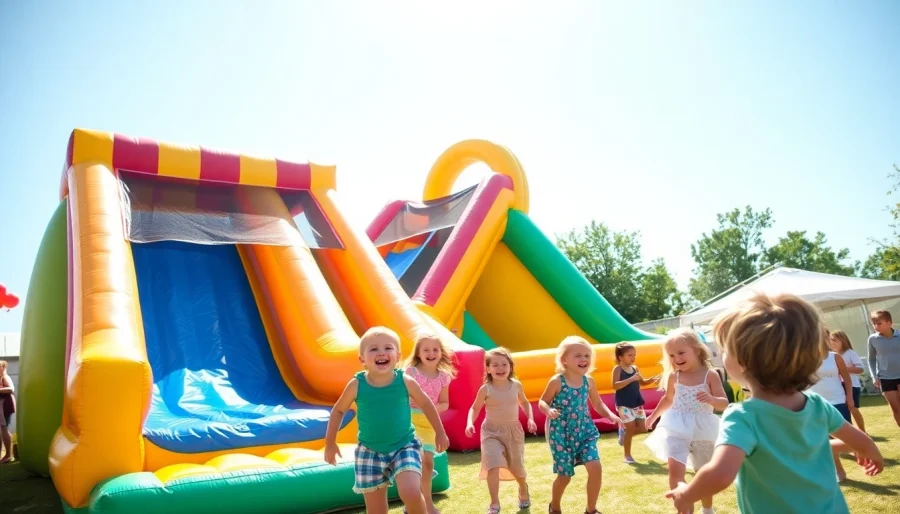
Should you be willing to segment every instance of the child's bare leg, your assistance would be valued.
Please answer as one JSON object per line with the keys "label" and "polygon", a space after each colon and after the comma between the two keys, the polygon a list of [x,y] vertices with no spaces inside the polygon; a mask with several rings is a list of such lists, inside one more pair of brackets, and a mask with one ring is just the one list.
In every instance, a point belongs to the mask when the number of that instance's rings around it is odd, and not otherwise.
{"label": "child's bare leg", "polygon": [[858,407],[853,407],[851,411],[852,418],[857,426],[861,431],[865,432],[865,424],[864,419],[860,410]]}
{"label": "child's bare leg", "polygon": [[645,422],[645,418],[637,418],[635,421],[635,434],[642,434],[648,432]]}
{"label": "child's bare leg", "polygon": [[883,396],[887,401],[890,406],[894,419],[898,426],[900,426],[900,392],[896,391],[883,391]]}
{"label": "child's bare leg", "polygon": [[429,514],[434,514],[439,513],[433,503],[432,492],[432,476],[434,468],[434,454],[427,451],[423,451],[422,471],[421,482],[421,491],[424,499],[426,510]]}
{"label": "child's bare leg", "polygon": [[500,468],[493,468],[488,471],[487,480],[488,487],[492,506],[500,506],[499,497],[499,487],[500,477],[499,479]]}
{"label": "child's bare leg", "polygon": [[705,497],[701,498],[701,504],[703,508],[707,509],[712,507],[713,505],[713,498],[714,497],[710,496],[709,497]]}
{"label": "child's bare leg", "polygon": [[586,490],[587,494],[587,505],[586,512],[594,512],[597,508],[597,503],[602,484],[602,466],[600,461],[591,461],[584,464],[584,467],[588,474]]}
{"label": "child's bare leg", "polygon": [[571,479],[571,476],[561,475],[558,474],[552,485],[551,500],[550,506],[553,510],[557,511],[561,510],[560,504],[562,496]]}
{"label": "child's bare leg", "polygon": [[622,445],[625,451],[625,460],[631,459],[631,440],[634,436],[635,430],[635,421],[629,421],[628,423],[624,423],[625,429],[625,439]]}
{"label": "child's bare leg", "polygon": [[836,439],[832,439],[830,442],[838,481],[841,482],[846,479],[846,472],[842,464],[840,456],[841,453],[852,451],[852,449],[845,443]]}
{"label": "child's bare leg", "polygon": [[526,477],[515,477],[519,487],[518,496],[520,502],[524,500],[530,500],[530,496]]}
{"label": "child's bare leg", "polygon": [[421,478],[419,474],[413,471],[402,471],[395,476],[395,483],[397,487],[398,493],[406,509],[409,514],[426,514],[425,502],[422,496],[421,487]]}
{"label": "child's bare leg", "polygon": [[389,506],[387,497],[388,487],[382,487],[382,488],[364,494],[364,498],[367,514],[387,514]]}
{"label": "child's bare leg", "polygon": [[680,482],[685,482],[686,465],[672,458],[669,458],[667,462],[669,483],[670,489],[675,489]]}
{"label": "child's bare leg", "polygon": [[1,454],[0,463],[7,462],[12,459],[13,453],[11,439],[11,435],[7,426],[0,427],[0,456]]}

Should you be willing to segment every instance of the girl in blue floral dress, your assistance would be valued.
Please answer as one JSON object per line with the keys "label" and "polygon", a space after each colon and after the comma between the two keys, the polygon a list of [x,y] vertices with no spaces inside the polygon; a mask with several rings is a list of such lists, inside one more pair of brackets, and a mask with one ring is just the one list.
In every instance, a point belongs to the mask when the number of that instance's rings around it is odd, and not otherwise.
{"label": "girl in blue floral dress", "polygon": [[593,371],[594,352],[589,343],[581,337],[571,336],[563,340],[558,347],[556,359],[557,373],[549,382],[539,402],[539,407],[547,418],[546,434],[553,459],[553,471],[557,476],[553,483],[549,514],[559,514],[561,498],[575,471],[576,466],[583,465],[588,473],[586,514],[600,513],[596,507],[602,481],[602,469],[598,448],[599,432],[593,422],[588,401],[599,414],[618,424],[620,420],[600,399],[593,379],[587,374]]}

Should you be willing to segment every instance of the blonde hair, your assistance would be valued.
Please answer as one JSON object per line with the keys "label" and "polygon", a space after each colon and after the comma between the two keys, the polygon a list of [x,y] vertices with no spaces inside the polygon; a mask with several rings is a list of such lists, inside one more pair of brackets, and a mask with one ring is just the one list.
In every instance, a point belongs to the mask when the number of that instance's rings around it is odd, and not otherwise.
{"label": "blonde hair", "polygon": [[400,352],[400,340],[398,335],[395,331],[383,326],[373,326],[366,331],[360,339],[359,347],[360,355],[371,340],[379,336],[383,336],[392,339],[397,346],[398,356]]}
{"label": "blonde hair", "polygon": [[4,360],[0,360],[0,369],[2,369],[2,373],[0,373],[1,374],[5,374],[8,368],[8,362]]}
{"label": "blonde hair", "polygon": [[840,341],[841,345],[840,353],[842,354],[848,350],[852,350],[852,346],[848,336],[843,330],[837,330],[830,333],[830,338]]}
{"label": "blonde hair", "polygon": [[570,349],[575,346],[583,346],[589,351],[590,357],[590,364],[588,369],[588,373],[594,372],[594,358],[592,346],[584,338],[577,336],[568,336],[562,340],[558,347],[555,360],[556,366],[556,373],[563,373],[567,370],[563,363],[563,358]]}
{"label": "blonde hair", "polygon": [[426,333],[418,336],[411,354],[409,356],[404,363],[404,367],[414,367],[422,363],[419,353],[421,345],[426,341],[436,341],[441,351],[441,357],[437,365],[438,371],[448,374],[451,378],[456,376],[456,370],[452,362],[454,353],[449,349],[437,335],[430,333]]}
{"label": "blonde hair", "polygon": [[788,294],[768,295],[759,293],[719,315],[714,322],[716,343],[743,368],[745,376],[758,388],[773,394],[790,394],[807,389],[817,381],[816,373],[828,352],[825,337],[826,332],[820,311],[810,303],[794,295]]}
{"label": "blonde hair", "polygon": [[671,358],[666,349],[666,345],[676,342],[683,342],[695,351],[702,366],[712,370],[712,356],[710,350],[700,339],[696,332],[688,327],[682,327],[669,332],[663,342],[662,347],[663,354],[661,363],[663,370],[660,381],[659,390],[665,390],[667,386],[669,378],[674,371]]}
{"label": "blonde hair", "polygon": [[510,352],[506,348],[498,347],[485,352],[484,364],[485,368],[485,372],[484,383],[492,382],[492,378],[489,372],[489,368],[492,357],[504,357],[509,363],[510,367],[509,378],[511,379],[515,378],[515,365]]}

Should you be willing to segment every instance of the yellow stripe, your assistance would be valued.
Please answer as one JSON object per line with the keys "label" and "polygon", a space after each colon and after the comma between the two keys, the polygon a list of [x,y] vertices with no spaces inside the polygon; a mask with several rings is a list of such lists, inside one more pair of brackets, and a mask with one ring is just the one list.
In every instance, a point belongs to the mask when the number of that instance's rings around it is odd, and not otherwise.
{"label": "yellow stripe", "polygon": [[201,155],[199,148],[195,147],[177,145],[169,143],[159,142],[158,174],[162,176],[194,180],[198,180],[200,176]]}
{"label": "yellow stripe", "polygon": [[114,135],[111,133],[82,129],[75,129],[74,132],[72,165],[80,163],[102,164],[109,168],[112,168],[113,148]]}
{"label": "yellow stripe", "polygon": [[239,183],[245,185],[249,185],[269,187],[275,187],[277,178],[276,163],[274,159],[267,159],[240,155],[240,174]]}
{"label": "yellow stripe", "polygon": [[311,181],[310,190],[335,189],[336,185],[336,166],[325,166],[309,163],[311,175]]}

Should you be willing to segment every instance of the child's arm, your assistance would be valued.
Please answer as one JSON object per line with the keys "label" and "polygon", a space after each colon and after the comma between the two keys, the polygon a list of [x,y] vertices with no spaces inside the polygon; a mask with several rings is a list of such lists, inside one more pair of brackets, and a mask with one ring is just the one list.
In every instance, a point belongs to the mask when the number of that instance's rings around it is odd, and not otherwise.
{"label": "child's arm", "polygon": [[858,375],[863,373],[862,362],[860,358],[856,352],[852,350],[848,350],[853,354],[847,359],[845,359],[845,363],[847,366],[848,372],[852,374]]}
{"label": "child's arm", "polygon": [[531,405],[524,393],[524,388],[519,381],[514,382],[518,392],[517,395],[519,405],[527,415],[527,425],[528,429],[532,434],[536,434],[537,430],[537,426],[534,420],[533,410]]}
{"label": "child's arm", "polygon": [[855,406],[853,402],[852,387],[851,379],[844,360],[841,355],[835,354],[835,360],[845,391],[846,400],[845,401],[848,408],[854,408]]}
{"label": "child's arm", "polygon": [[876,349],[872,343],[872,339],[871,335],[867,342],[867,357],[869,369],[873,382],[874,386],[879,389],[881,385],[876,372],[877,364],[877,358]]}
{"label": "child's arm", "polygon": [[674,399],[675,385],[675,374],[671,373],[668,378],[667,382],[666,391],[664,397],[661,399],[651,415],[647,418],[645,423],[647,428],[652,428],[657,419],[670,407]]}
{"label": "child's arm", "polygon": [[856,454],[858,463],[864,468],[867,475],[873,476],[881,472],[884,466],[884,459],[874,441],[866,434],[849,423],[845,421],[838,430],[831,434],[837,439],[841,441],[851,448]]}
{"label": "child's arm", "polygon": [[474,401],[468,413],[467,424],[465,432],[468,437],[473,437],[475,432],[474,421],[482,409],[486,395],[487,389],[487,385],[482,385],[478,392]]}
{"label": "child's arm", "polygon": [[667,498],[673,499],[677,512],[682,513],[690,512],[696,502],[705,497],[711,497],[725,489],[734,481],[746,456],[743,450],[737,447],[723,444],[716,447],[712,459],[697,472],[689,485],[681,481],[677,487],[666,494]]}
{"label": "child's arm", "polygon": [[404,375],[404,379],[410,396],[416,403],[422,411],[432,426],[436,433],[435,444],[435,449],[437,453],[442,453],[449,445],[449,441],[442,423],[439,412],[427,394],[424,393],[416,380],[408,376]]}
{"label": "child's arm", "polygon": [[639,380],[640,378],[639,374],[635,373],[635,375],[624,380],[620,380],[622,370],[620,366],[616,365],[613,370],[612,375],[613,389],[617,390],[621,389],[625,387],[636,380]]}
{"label": "child's arm", "polygon": [[728,405],[728,400],[722,385],[721,379],[717,373],[707,373],[706,381],[712,394],[707,393],[703,391],[697,393],[697,398],[700,402],[707,403],[713,406],[716,411],[723,411]]}
{"label": "child's arm", "polygon": [[[645,378],[641,377],[640,384],[643,385],[648,385],[654,383],[658,383],[661,377],[661,375],[656,375],[654,376],[649,378]],[[636,365],[635,367],[636,371],[638,369]]]}
{"label": "child's arm", "polygon": [[621,423],[621,419],[614,413],[610,411],[599,395],[596,388],[593,378],[589,377],[584,377],[588,380],[589,390],[589,398],[596,411],[601,415],[605,417],[614,423],[619,424]]}
{"label": "child's arm", "polygon": [[327,426],[325,440],[324,460],[328,463],[334,465],[336,464],[335,455],[342,457],[339,449],[336,443],[336,436],[343,418],[345,414],[356,399],[358,390],[358,379],[352,379],[346,386],[340,397],[333,407]]}
{"label": "child's arm", "polygon": [[548,383],[538,403],[539,408],[548,418],[553,419],[557,418],[560,414],[558,410],[550,407],[550,404],[555,396],[558,394],[561,389],[560,377],[554,376]]}
{"label": "child's arm", "polygon": [[441,388],[441,390],[439,394],[438,401],[435,405],[436,409],[440,413],[448,410],[449,406],[449,385],[446,385]]}

